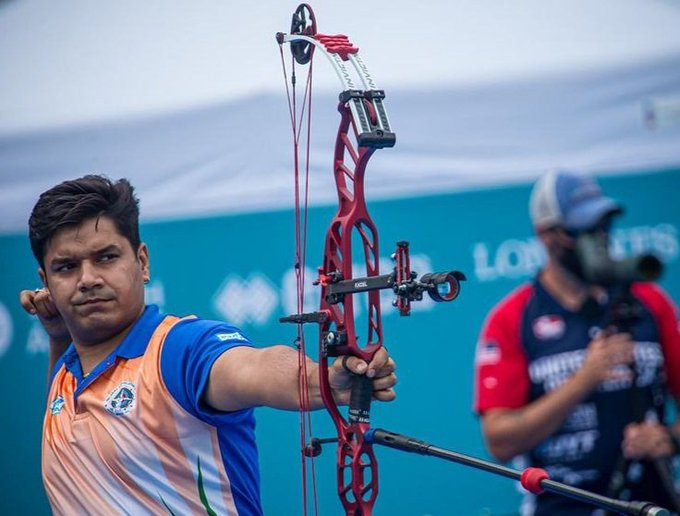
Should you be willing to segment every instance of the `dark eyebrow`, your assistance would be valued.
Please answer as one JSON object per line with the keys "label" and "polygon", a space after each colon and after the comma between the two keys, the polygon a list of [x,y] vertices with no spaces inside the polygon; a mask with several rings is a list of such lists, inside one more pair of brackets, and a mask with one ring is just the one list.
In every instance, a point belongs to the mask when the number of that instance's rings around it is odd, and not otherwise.
{"label": "dark eyebrow", "polygon": [[100,249],[94,251],[92,254],[97,256],[102,255],[113,252],[121,252],[121,250],[119,246],[115,244],[111,244],[109,245],[104,247]]}
{"label": "dark eyebrow", "polygon": [[[119,246],[115,244],[111,244],[96,250],[91,253],[92,256],[101,256],[113,252],[122,252]],[[50,266],[58,266],[67,263],[71,262],[78,259],[78,257],[65,255],[67,256],[56,257],[50,261]]]}
{"label": "dark eyebrow", "polygon": [[58,257],[51,260],[49,265],[52,267],[61,265],[73,261],[72,257],[63,256],[65,257]]}

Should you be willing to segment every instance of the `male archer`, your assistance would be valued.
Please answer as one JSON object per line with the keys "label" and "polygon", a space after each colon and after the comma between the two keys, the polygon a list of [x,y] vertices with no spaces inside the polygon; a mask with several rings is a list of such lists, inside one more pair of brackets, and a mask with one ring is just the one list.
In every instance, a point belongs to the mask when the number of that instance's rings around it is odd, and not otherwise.
{"label": "male archer", "polygon": [[[138,201],[128,180],[113,181],[101,175],[89,175],[59,184],[41,194],[29,219],[29,238],[44,288],[19,293],[23,308],[39,317],[50,338],[49,389],[43,432],[42,455],[43,482],[54,514],[102,513],[261,514],[254,408],[262,405],[287,410],[299,409],[299,364],[297,352],[286,346],[255,347],[240,329],[223,322],[161,314],[158,308],[144,303],[144,285],[150,278],[149,248],[139,238]],[[353,374],[373,378],[373,398],[388,402],[395,398],[395,364],[381,347],[369,363],[354,357],[332,363],[328,377],[336,402],[347,405]],[[317,364],[306,357],[311,409],[321,408]]]}

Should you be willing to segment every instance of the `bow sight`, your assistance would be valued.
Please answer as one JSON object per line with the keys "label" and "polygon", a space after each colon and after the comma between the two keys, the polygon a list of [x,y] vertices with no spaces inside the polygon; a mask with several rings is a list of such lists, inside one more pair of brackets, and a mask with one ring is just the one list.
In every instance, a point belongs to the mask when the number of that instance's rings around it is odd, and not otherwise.
{"label": "bow sight", "polygon": [[399,311],[401,315],[410,315],[410,302],[423,300],[423,292],[427,292],[430,298],[436,302],[447,302],[455,300],[460,292],[460,281],[466,280],[465,274],[456,270],[441,272],[431,272],[425,274],[417,281],[417,273],[410,270],[409,245],[407,241],[399,241],[397,245],[396,252],[391,256],[396,265],[392,274],[394,279],[393,290],[397,296],[393,304]]}
{"label": "bow sight", "polygon": [[416,286],[416,299],[419,300],[422,296],[421,289],[425,290],[433,301],[438,302],[446,302],[453,301],[458,295],[460,291],[460,281],[467,279],[462,272],[454,270],[454,271],[431,273],[424,274],[419,282]]}
{"label": "bow sight", "polygon": [[[345,279],[341,271],[337,270],[327,273],[319,268],[319,277],[313,284],[324,286],[324,296],[327,303],[332,305],[343,302],[346,295],[376,290],[391,289],[396,296],[392,306],[397,307],[401,315],[410,315],[410,302],[423,300],[423,293],[427,293],[434,302],[450,302],[457,298],[460,292],[460,282],[466,280],[464,273],[456,270],[425,273],[418,281],[418,273],[410,270],[408,250],[408,242],[400,240],[397,244],[397,250],[391,257],[396,264],[392,272],[388,274]],[[324,315],[318,312],[303,314],[295,314],[281,318],[280,322],[302,323],[307,322],[317,322]]]}

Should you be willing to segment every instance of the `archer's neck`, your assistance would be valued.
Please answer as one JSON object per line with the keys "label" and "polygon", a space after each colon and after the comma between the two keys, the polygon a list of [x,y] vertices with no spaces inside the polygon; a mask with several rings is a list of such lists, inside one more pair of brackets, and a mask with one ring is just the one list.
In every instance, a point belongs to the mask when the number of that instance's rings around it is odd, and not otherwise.
{"label": "archer's neck", "polygon": [[99,338],[95,340],[81,339],[74,337],[74,345],[80,361],[83,374],[88,374],[101,362],[122,342],[133,327],[139,318],[140,314],[136,319],[115,334],[103,338]]}

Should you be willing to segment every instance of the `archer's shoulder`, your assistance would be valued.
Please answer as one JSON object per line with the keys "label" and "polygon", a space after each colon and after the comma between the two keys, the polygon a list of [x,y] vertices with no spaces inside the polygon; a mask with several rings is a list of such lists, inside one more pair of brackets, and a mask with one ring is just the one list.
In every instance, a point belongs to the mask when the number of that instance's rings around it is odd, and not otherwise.
{"label": "archer's shoulder", "polygon": [[168,334],[168,338],[173,341],[188,342],[193,342],[211,340],[224,343],[252,343],[246,335],[241,329],[222,321],[201,318],[199,317],[191,316],[183,318],[175,324]]}

